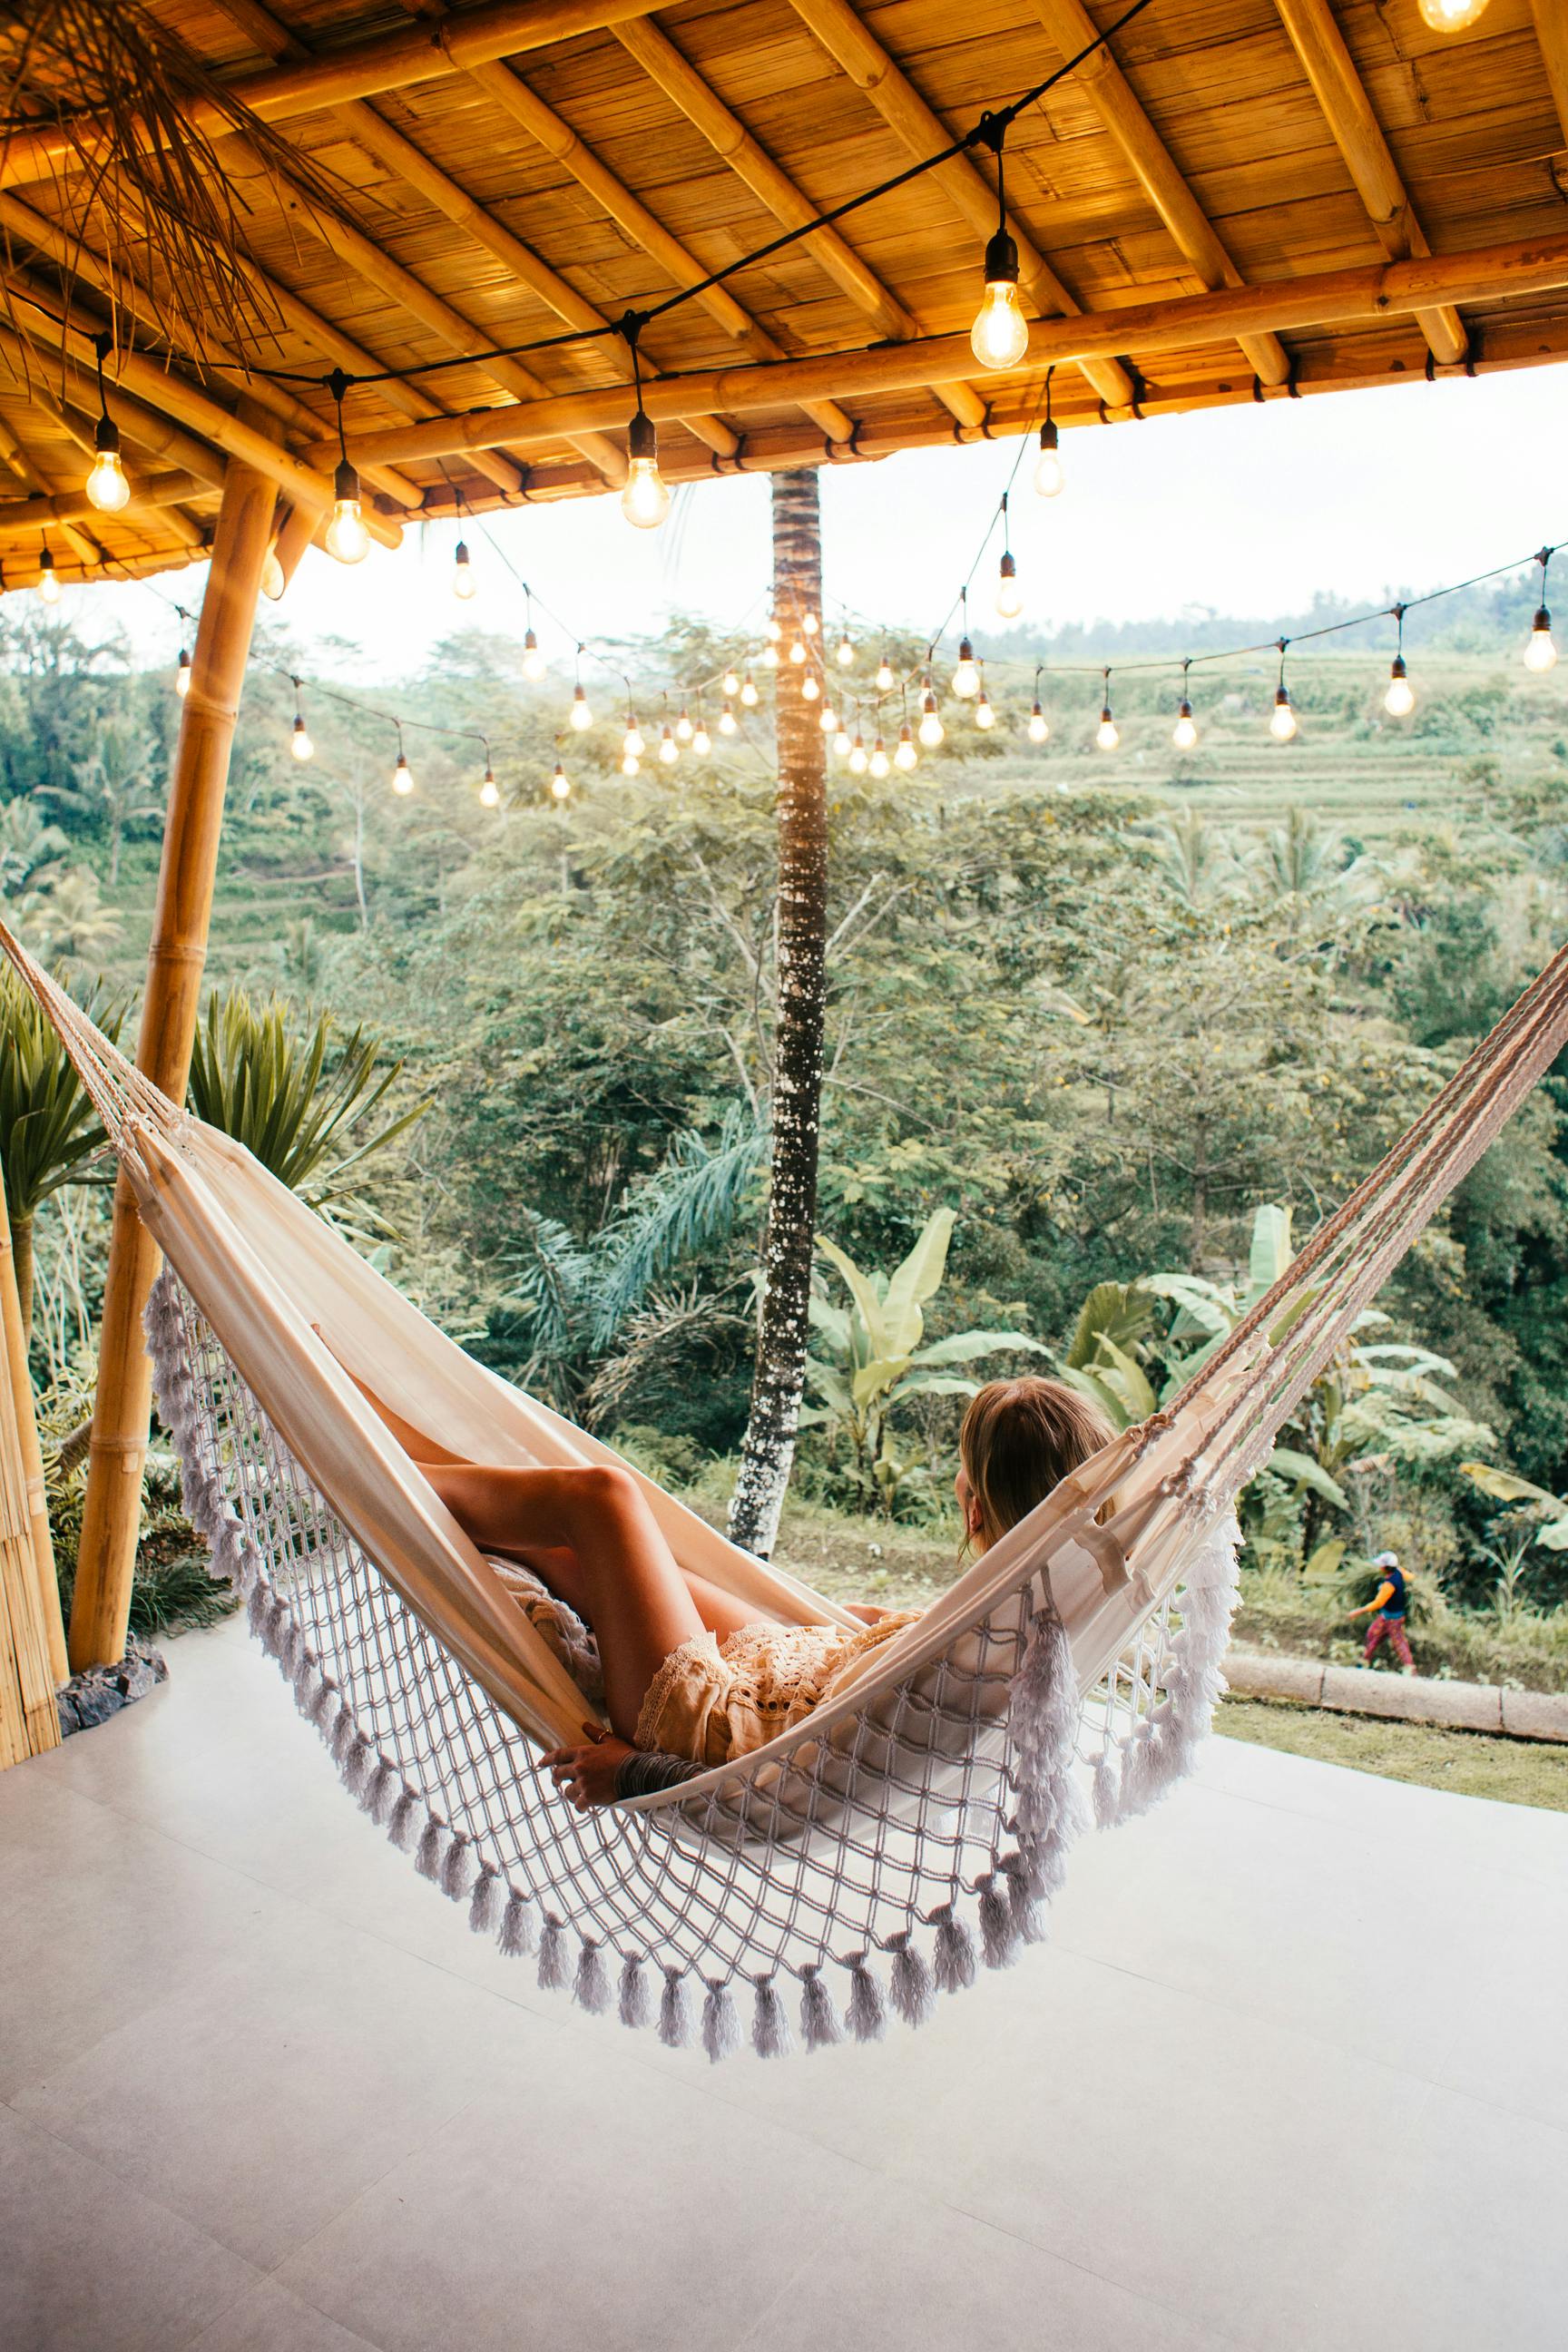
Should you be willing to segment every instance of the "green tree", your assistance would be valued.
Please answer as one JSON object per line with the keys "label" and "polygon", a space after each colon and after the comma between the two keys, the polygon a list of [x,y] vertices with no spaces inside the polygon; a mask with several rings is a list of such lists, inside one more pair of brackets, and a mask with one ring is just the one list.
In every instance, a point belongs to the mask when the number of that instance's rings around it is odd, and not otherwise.
{"label": "green tree", "polygon": [[[108,1141],[92,1105],[55,1031],[32,994],[7,965],[0,973],[0,1146],[24,1328],[31,1331],[35,1255],[35,1219],[42,1204],[63,1186],[86,1182],[112,1183],[112,1171],[101,1156]],[[76,991],[82,1007],[113,1041],[119,1037],[124,1009],[97,986]]]}

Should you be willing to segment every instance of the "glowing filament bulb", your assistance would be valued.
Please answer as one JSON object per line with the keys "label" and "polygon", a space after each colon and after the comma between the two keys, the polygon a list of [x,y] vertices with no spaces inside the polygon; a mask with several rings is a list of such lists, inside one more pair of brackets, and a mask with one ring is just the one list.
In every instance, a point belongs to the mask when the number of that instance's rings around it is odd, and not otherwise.
{"label": "glowing filament bulb", "polygon": [[1034,701],[1027,729],[1029,740],[1037,744],[1047,740],[1049,733],[1048,724],[1038,698]]}
{"label": "glowing filament bulb", "polygon": [[308,762],[313,756],[315,748],[302,714],[297,714],[293,723],[290,738],[290,752],[295,761],[301,763]]}
{"label": "glowing filament bulb", "polygon": [[1101,718],[1096,735],[1096,743],[1099,748],[1107,751],[1114,751],[1120,743],[1120,735],[1114,720],[1110,704],[1106,702],[1102,707]]}
{"label": "glowing filament bulb", "polygon": [[875,680],[878,691],[885,694],[891,691],[896,682],[894,674],[884,651],[879,659]]}
{"label": "glowing filament bulb", "polygon": [[711,751],[711,740],[706,727],[700,719],[692,736],[692,749],[697,757],[707,757]]}
{"label": "glowing filament bulb", "polygon": [[818,617],[815,610],[808,608],[803,612],[801,625],[806,637],[813,637],[817,634],[819,626]]}
{"label": "glowing filament bulb", "polygon": [[853,740],[848,758],[848,765],[852,772],[858,774],[866,772],[869,762],[858,730]]}
{"label": "glowing filament bulb", "polygon": [[627,754],[623,757],[620,765],[620,771],[624,777],[630,778],[637,776],[640,772],[640,762],[637,755]]}
{"label": "glowing filament bulb", "polygon": [[1408,681],[1405,663],[1402,656],[1396,656],[1391,667],[1390,682],[1384,697],[1384,709],[1389,715],[1395,718],[1406,718],[1415,709],[1415,696]]}
{"label": "glowing filament bulb", "polygon": [[530,626],[525,630],[522,668],[524,677],[532,682],[542,680],[547,672],[547,662],[540,649],[534,630]]}
{"label": "glowing filament bulb", "polygon": [[847,759],[851,750],[851,740],[846,728],[841,723],[836,732],[833,742],[834,752],[839,759]]}
{"label": "glowing filament bulb", "polygon": [[574,687],[573,702],[570,716],[570,724],[574,731],[585,732],[593,724],[593,715],[584,687],[579,683]]}
{"label": "glowing filament bulb", "polygon": [[639,407],[628,428],[628,475],[621,498],[622,510],[627,520],[639,529],[655,529],[664,521],[669,510],[670,496],[659,472],[657,460],[657,437],[654,424]]}
{"label": "glowing filament bulb", "polygon": [[569,798],[572,787],[569,780],[558,758],[552,775],[550,787],[552,797],[557,803],[563,803]]}
{"label": "glowing filament bulb", "polygon": [[1001,230],[988,242],[984,261],[984,289],[982,303],[971,331],[971,347],[976,360],[987,371],[1003,372],[1017,366],[1028,350],[1029,328],[1020,306],[1018,288],[1018,259],[1016,243],[1005,230]]}
{"label": "glowing filament bulb", "polygon": [[724,697],[732,699],[740,693],[740,678],[732,667],[726,670],[721,682],[721,692]]}
{"label": "glowing filament bulb", "polygon": [[493,808],[499,805],[500,798],[499,789],[491,766],[488,762],[478,795],[481,805],[487,808]]}
{"label": "glowing filament bulb", "polygon": [[770,614],[765,624],[764,632],[766,637],[769,641],[776,643],[782,636],[782,626],[775,615]]}
{"label": "glowing filament bulb", "polygon": [[1047,419],[1040,433],[1040,452],[1033,473],[1033,485],[1037,494],[1047,499],[1058,497],[1064,488],[1065,477],[1058,448],[1058,430],[1054,421]]}
{"label": "glowing filament bulb", "polygon": [[693,726],[686,709],[683,705],[675,726],[676,739],[682,743],[689,742],[693,735]]}
{"label": "glowing filament bulb", "polygon": [[762,666],[768,669],[776,670],[779,666],[779,656],[776,646],[773,642],[765,645],[760,656]]}
{"label": "glowing filament bulb", "polygon": [[658,757],[661,763],[667,766],[674,765],[679,757],[679,746],[668,721],[662,728]]}
{"label": "glowing filament bulb", "polygon": [[106,414],[100,418],[95,436],[96,457],[84,487],[87,498],[97,509],[107,512],[120,512],[129,502],[131,491],[121,458],[119,430]]}
{"label": "glowing filament bulb", "polygon": [[831,702],[825,701],[820,713],[818,723],[822,732],[830,736],[837,732],[838,724],[837,716]]}
{"label": "glowing filament bulb", "polygon": [[473,598],[476,588],[476,582],[468,550],[465,541],[459,541],[456,546],[452,585],[454,595],[462,602]]}
{"label": "glowing filament bulb", "polygon": [[637,725],[634,715],[628,712],[627,724],[623,741],[623,757],[636,760],[640,759],[646,748],[645,740]]}
{"label": "glowing filament bulb", "polygon": [[879,780],[887,777],[890,771],[890,761],[882,738],[879,734],[875,740],[868,763],[869,772],[872,776]]}
{"label": "glowing filament bulb", "polygon": [[192,671],[191,656],[187,650],[182,647],[179,654],[174,682],[174,691],[183,701],[190,691]]}
{"label": "glowing filament bulb", "polygon": [[1184,751],[1193,749],[1199,739],[1189,699],[1184,697],[1179,706],[1178,717],[1173,730],[1173,743],[1177,749]]}
{"label": "glowing filament bulb", "polygon": [[984,688],[982,685],[974,710],[974,721],[978,729],[988,730],[994,726],[994,712]]}
{"label": "glowing filament bulb", "polygon": [[798,667],[802,666],[807,661],[807,650],[805,641],[799,635],[792,640],[789,649],[789,660],[792,666]]}
{"label": "glowing filament bulb", "polygon": [[400,747],[396,759],[392,781],[394,792],[400,796],[407,796],[412,793],[415,788],[413,774],[404,751]]}
{"label": "glowing filament bulb", "polygon": [[1524,666],[1532,672],[1542,673],[1550,670],[1556,663],[1557,652],[1551,632],[1551,617],[1549,610],[1543,605],[1535,612],[1531,636],[1523,655]]}
{"label": "glowing filament bulb", "polygon": [[846,630],[838,641],[836,651],[836,658],[840,667],[847,669],[852,667],[855,659],[855,647]]}
{"label": "glowing filament bulb", "polygon": [[1010,551],[1005,551],[1001,559],[998,583],[994,600],[994,609],[999,617],[1007,620],[1018,618],[1023,609],[1023,597],[1017,583],[1016,562]]}
{"label": "glowing filament bulb", "polygon": [[1427,26],[1436,32],[1450,33],[1467,29],[1478,21],[1488,4],[1488,0],[1418,0],[1419,14]]}
{"label": "glowing filament bulb", "polygon": [[742,705],[748,708],[755,708],[759,701],[759,692],[748,670],[740,689],[740,698]]}
{"label": "glowing filament bulb", "polygon": [[1288,689],[1282,682],[1277,690],[1273,712],[1269,722],[1270,733],[1277,741],[1287,742],[1292,740],[1297,732],[1298,724]]}
{"label": "glowing filament bulb", "polygon": [[39,577],[37,584],[40,598],[47,604],[52,604],[58,603],[61,591],[52,551],[46,548],[41,553]]}
{"label": "glowing filament bulb", "polygon": [[334,478],[334,508],[323,540],[327,552],[344,564],[358,564],[369,551],[370,537],[363,519],[359,478],[352,463],[344,457],[336,467]]}
{"label": "glowing filament bulb", "polygon": [[731,701],[727,698],[723,701],[718,723],[720,733],[727,737],[735,735],[738,726]]}
{"label": "glowing filament bulb", "polygon": [[918,757],[910,724],[906,721],[900,727],[898,744],[893,755],[893,765],[901,772],[908,772],[916,767]]}
{"label": "glowing filament bulb", "polygon": [[815,674],[809,673],[801,681],[801,689],[803,699],[809,703],[819,699],[821,692],[820,684]]}
{"label": "glowing filament bulb", "polygon": [[952,691],[960,698],[972,699],[978,694],[980,688],[980,674],[974,659],[971,639],[966,635],[961,639],[959,657],[952,681]]}
{"label": "glowing filament bulb", "polygon": [[919,740],[926,749],[936,749],[944,740],[944,730],[933,692],[928,690],[922,699],[921,715],[918,728]]}

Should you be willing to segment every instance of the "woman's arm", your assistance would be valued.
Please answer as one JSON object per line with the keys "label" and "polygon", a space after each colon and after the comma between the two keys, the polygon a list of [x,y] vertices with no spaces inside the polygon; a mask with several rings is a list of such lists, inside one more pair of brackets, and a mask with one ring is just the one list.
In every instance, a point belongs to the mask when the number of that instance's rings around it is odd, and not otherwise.
{"label": "woman's arm", "polygon": [[639,1749],[614,1736],[595,1735],[586,1746],[552,1750],[542,1759],[563,1794],[580,1811],[652,1793],[696,1778],[706,1768],[684,1759]]}

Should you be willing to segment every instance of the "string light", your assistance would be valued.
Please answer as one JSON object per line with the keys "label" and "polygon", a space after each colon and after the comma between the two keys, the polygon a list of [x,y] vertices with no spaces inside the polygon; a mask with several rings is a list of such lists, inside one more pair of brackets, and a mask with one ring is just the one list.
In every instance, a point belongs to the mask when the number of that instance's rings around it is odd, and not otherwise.
{"label": "string light", "polygon": [[637,724],[630,698],[628,683],[628,695],[626,729],[623,740],[623,758],[636,761],[640,759],[646,748],[645,740]]}
{"label": "string light", "polygon": [[847,669],[853,666],[856,656],[854,645],[846,629],[842,633],[836,647],[836,657],[839,667]]}
{"label": "string light", "polygon": [[86,497],[98,510],[112,513],[121,511],[130,501],[131,490],[121,458],[120,432],[108,413],[102,365],[112,348],[112,338],[105,332],[95,339],[100,415],[95,429],[95,460],[84,485]]}
{"label": "string light", "polygon": [[1489,0],[1418,0],[1418,9],[1423,21],[1430,29],[1441,33],[1451,33],[1467,29],[1479,20],[1489,4]]}
{"label": "string light", "polygon": [[51,605],[58,602],[61,591],[53,553],[46,545],[41,551],[39,578],[37,584],[39,596],[44,603]]}
{"label": "string light", "polygon": [[659,761],[666,766],[673,766],[679,759],[679,746],[668,716],[668,694],[664,697],[665,716],[662,726],[658,755]]}
{"label": "string light", "polygon": [[302,708],[302,682],[297,676],[290,680],[294,688],[296,709],[290,736],[289,750],[294,760],[302,764],[308,762],[313,756],[315,748],[306,724]]}
{"label": "string light", "polygon": [[1172,740],[1175,747],[1182,751],[1191,751],[1196,745],[1198,735],[1193,714],[1188,688],[1191,657],[1185,657],[1183,663],[1182,694]]}
{"label": "string light", "polygon": [[640,530],[655,529],[663,523],[669,512],[670,494],[658,470],[656,427],[645,412],[641,388],[638,342],[643,321],[639,314],[628,312],[622,324],[632,359],[637,405],[627,434],[628,473],[620,500],[626,520]]}
{"label": "string light", "polygon": [[683,744],[690,742],[694,732],[692,723],[686,708],[683,704],[676,722],[675,730],[677,740]]}
{"label": "string light", "polygon": [[792,666],[798,667],[805,665],[807,659],[807,649],[803,638],[797,634],[791,643],[788,655],[789,661]]}
{"label": "string light", "polygon": [[951,683],[953,694],[961,699],[973,699],[979,693],[980,675],[974,659],[973,645],[968,634],[967,614],[967,588],[960,591],[960,601],[963,617],[958,660]]}
{"label": "string light", "polygon": [[895,685],[895,675],[888,660],[885,646],[881,651],[875,677],[875,683],[879,692],[884,694],[890,692]]}
{"label": "string light", "polygon": [[711,740],[703,719],[700,704],[698,718],[692,739],[692,751],[697,757],[705,758],[711,754]]}
{"label": "string light", "polygon": [[755,708],[760,700],[759,693],[749,669],[745,675],[740,689],[740,699],[743,706],[749,708]]}
{"label": "string light", "polygon": [[805,634],[808,638],[815,637],[818,632],[819,619],[814,609],[807,607],[803,612],[801,618],[801,625]]}
{"label": "string light", "polygon": [[899,770],[906,772],[914,769],[919,761],[910,723],[906,718],[900,726],[898,744],[893,755],[893,765]]}
{"label": "string light", "polygon": [[1006,542],[1007,528],[1008,493],[1004,491],[1001,501],[1004,548],[1000,561],[998,583],[994,599],[994,611],[1004,620],[1016,620],[1023,612],[1023,597],[1017,583],[1016,561]]}
{"label": "string light", "polygon": [[777,643],[782,637],[782,625],[774,614],[770,612],[764,624],[764,636],[769,642]]}
{"label": "string light", "polygon": [[174,683],[176,696],[183,700],[187,697],[190,689],[192,671],[191,656],[187,649],[182,646],[178,656]]}
{"label": "string light", "polygon": [[1398,643],[1395,656],[1391,666],[1390,682],[1384,697],[1384,709],[1389,715],[1397,719],[1409,716],[1415,708],[1415,697],[1408,680],[1406,665],[1403,653],[1403,622],[1405,607],[1401,603],[1393,607],[1398,629]]}
{"label": "string light", "polygon": [[452,586],[454,595],[460,601],[471,601],[476,592],[476,582],[468,549],[465,541],[459,540],[456,545]]}
{"label": "string light", "polygon": [[576,649],[576,677],[568,721],[573,730],[581,733],[587,731],[593,726],[593,714],[581,677],[582,656],[584,650],[584,645],[579,643]]}
{"label": "string light", "polygon": [[569,799],[572,788],[561,760],[558,756],[551,781],[550,788],[552,798],[558,805],[562,805]]}
{"label": "string light", "polygon": [[363,519],[359,476],[347,453],[342,405],[348,380],[341,370],[334,372],[330,384],[335,403],[341,457],[334,473],[334,505],[323,541],[327,552],[344,564],[357,564],[367,554],[371,540]]}
{"label": "string light", "polygon": [[857,774],[864,773],[868,769],[868,760],[858,728],[858,716],[857,721],[857,731],[854,737],[848,757],[848,765],[851,772]]}
{"label": "string light", "polygon": [[770,641],[763,646],[760,657],[762,666],[770,670],[776,670],[779,666],[779,656],[776,644]]}
{"label": "string light", "polygon": [[868,763],[869,772],[872,776],[879,781],[885,779],[890,772],[890,762],[882,736],[879,733],[875,739]]}
{"label": "string light", "polygon": [[718,726],[721,734],[731,738],[739,730],[731,700],[727,697],[722,702]]}
{"label": "string light", "polygon": [[979,665],[980,681],[973,716],[976,727],[983,730],[988,730],[994,726],[994,713],[986,690],[984,675],[984,663]]}
{"label": "string light", "polygon": [[841,719],[835,733],[832,749],[839,759],[847,759],[851,750],[851,740],[846,726]]}
{"label": "string light", "polygon": [[546,658],[541,650],[531,619],[531,594],[524,583],[525,611],[527,623],[524,635],[522,668],[524,678],[536,683],[546,676],[548,666]]}
{"label": "string light", "polygon": [[1551,615],[1546,604],[1548,568],[1553,549],[1544,547],[1536,557],[1542,570],[1541,602],[1533,616],[1531,633],[1523,655],[1524,666],[1532,672],[1544,673],[1555,666],[1557,654],[1551,629]]}
{"label": "string light", "polygon": [[489,745],[487,740],[485,745],[485,767],[479,793],[479,798],[481,805],[489,809],[499,806],[500,792],[494,774]]}
{"label": "string light", "polygon": [[1096,736],[1097,747],[1107,751],[1114,751],[1120,743],[1120,735],[1113,718],[1110,698],[1110,668],[1107,665],[1102,673],[1103,695],[1100,719]]}
{"label": "string light", "polygon": [[1040,680],[1042,665],[1037,663],[1033,705],[1027,727],[1028,740],[1037,744],[1045,742],[1048,739],[1049,730],[1040,698]]}
{"label": "string light", "polygon": [[415,788],[414,779],[405,752],[401,721],[395,720],[398,740],[398,749],[392,780],[393,791],[401,798],[411,794]]}
{"label": "string light", "polygon": [[1065,477],[1058,451],[1059,433],[1051,413],[1051,397],[1054,367],[1047,369],[1046,382],[1046,415],[1039,436],[1039,455],[1033,474],[1034,489],[1042,498],[1051,499],[1059,495],[1064,488]]}
{"label": "string light", "polygon": [[819,717],[818,722],[820,730],[823,733],[830,736],[837,732],[838,721],[837,714],[832,702],[825,699]]}
{"label": "string light", "polygon": [[1291,741],[1298,730],[1298,723],[1284,675],[1286,653],[1289,640],[1282,637],[1278,642],[1279,656],[1279,676],[1269,728],[1274,739],[1282,743]]}
{"label": "string light", "polygon": [[808,671],[801,681],[802,698],[809,704],[820,699],[821,688],[818,680],[814,673]]}
{"label": "string light", "polygon": [[1029,329],[1019,302],[1019,252],[1007,226],[1005,188],[1005,141],[1006,123],[1003,118],[986,113],[978,127],[980,142],[992,147],[996,162],[999,226],[984,248],[983,300],[971,331],[971,349],[982,367],[991,372],[1005,372],[1017,366],[1028,351]]}
{"label": "string light", "polygon": [[732,667],[725,670],[721,682],[721,693],[725,698],[732,699],[739,695],[741,689],[739,677]]}
{"label": "string light", "polygon": [[934,750],[943,741],[945,731],[928,671],[926,677],[918,731],[920,743],[928,750]]}

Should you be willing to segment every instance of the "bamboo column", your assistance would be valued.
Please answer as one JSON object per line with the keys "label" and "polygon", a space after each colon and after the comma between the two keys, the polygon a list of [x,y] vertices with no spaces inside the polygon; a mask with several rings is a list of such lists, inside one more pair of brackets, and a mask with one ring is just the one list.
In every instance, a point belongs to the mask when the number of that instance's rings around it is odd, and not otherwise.
{"label": "bamboo column", "polygon": [[[795,1452],[808,1337],[808,1305],[815,1245],[825,1000],[828,855],[825,739],[819,724],[820,703],[807,702],[801,689],[807,669],[785,659],[776,671],[776,726],[779,776],[779,872],[777,910],[777,1013],[772,1101],[773,1138],[763,1289],[751,1410],[728,1528],[733,1540],[763,1557],[771,1557]],[[784,648],[797,637],[821,646],[821,544],[818,476],[814,468],[773,476],[773,602]],[[817,638],[806,637],[802,622],[808,612],[819,619]]]}
{"label": "bamboo column", "polygon": [[20,1396],[10,1375],[8,1359],[0,1370],[0,1770],[58,1745],[61,1736],[43,1612],[19,1424]]}
{"label": "bamboo column", "polygon": [[[138,1066],[175,1100],[183,1099],[198,1012],[228,767],[263,569],[272,532],[275,481],[239,458],[228,464],[174,760],[137,1057]],[[137,1216],[132,1194],[123,1174],[116,1189],[89,1472],[69,1639],[72,1667],[117,1663],[124,1652],[151,1409],[151,1366],[144,1349],[142,1317],[159,1255]]]}
{"label": "bamboo column", "polygon": [[54,1684],[68,1680],[69,1670],[47,1508],[42,1457],[34,1407],[26,1335],[22,1313],[14,1252],[3,1181],[0,1177],[0,1319],[4,1326],[5,1364],[9,1380],[18,1434],[37,1579],[39,1625]]}

